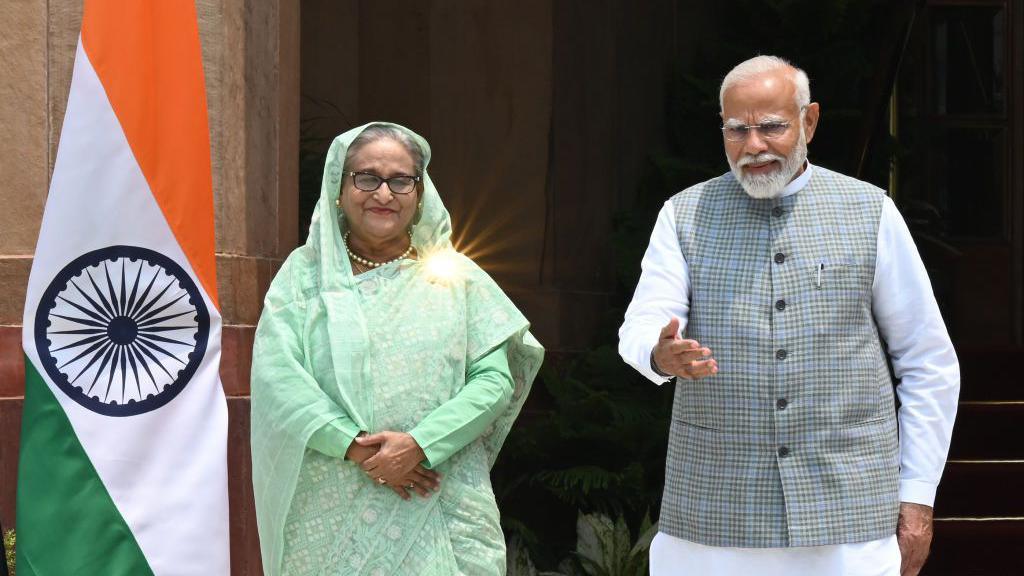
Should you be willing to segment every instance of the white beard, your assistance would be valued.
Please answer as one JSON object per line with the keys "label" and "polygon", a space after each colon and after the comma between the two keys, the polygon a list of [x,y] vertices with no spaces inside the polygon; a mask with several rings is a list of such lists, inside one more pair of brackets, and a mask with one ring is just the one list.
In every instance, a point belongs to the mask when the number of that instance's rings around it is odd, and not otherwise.
{"label": "white beard", "polygon": [[[748,155],[735,162],[727,155],[727,159],[731,172],[749,196],[756,199],[768,199],[778,197],[804,164],[807,157],[807,150],[805,133],[801,125],[799,140],[791,154],[787,157],[771,154],[766,152],[755,156]],[[756,175],[746,174],[742,169],[744,165],[762,163],[769,161],[780,161],[780,168],[769,173]]]}

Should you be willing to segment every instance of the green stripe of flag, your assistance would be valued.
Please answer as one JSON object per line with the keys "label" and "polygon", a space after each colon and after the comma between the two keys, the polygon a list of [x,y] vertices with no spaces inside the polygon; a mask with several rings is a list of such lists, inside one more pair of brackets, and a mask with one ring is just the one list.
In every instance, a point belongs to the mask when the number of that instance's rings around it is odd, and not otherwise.
{"label": "green stripe of flag", "polygon": [[31,362],[25,358],[26,386],[19,459],[16,527],[18,538],[16,565],[18,576],[69,576],[116,575],[145,576],[153,573],[131,531],[115,505],[83,448],[64,410]]}

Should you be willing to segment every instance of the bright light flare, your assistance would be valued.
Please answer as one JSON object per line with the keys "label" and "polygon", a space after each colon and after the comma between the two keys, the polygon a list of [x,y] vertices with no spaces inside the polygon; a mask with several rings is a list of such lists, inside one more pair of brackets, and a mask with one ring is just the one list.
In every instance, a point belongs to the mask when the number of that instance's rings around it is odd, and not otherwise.
{"label": "bright light flare", "polygon": [[547,243],[547,215],[540,215],[542,207],[526,204],[509,206],[503,205],[503,199],[516,193],[514,189],[506,189],[495,184],[483,186],[485,192],[468,195],[452,207],[453,230],[452,243],[459,253],[469,258],[499,282],[515,285],[528,284],[540,280]]}
{"label": "bright light flare", "polygon": [[428,279],[432,281],[446,284],[459,279],[464,275],[463,262],[457,252],[450,248],[443,248],[425,255],[423,260]]}

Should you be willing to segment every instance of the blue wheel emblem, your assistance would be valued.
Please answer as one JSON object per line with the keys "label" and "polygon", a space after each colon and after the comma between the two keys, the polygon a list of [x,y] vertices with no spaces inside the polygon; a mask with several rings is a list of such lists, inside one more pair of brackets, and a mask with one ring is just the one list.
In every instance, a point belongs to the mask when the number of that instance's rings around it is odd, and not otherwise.
{"label": "blue wheel emblem", "polygon": [[75,259],[59,272],[44,293],[36,313],[34,329],[37,351],[44,369],[55,384],[68,396],[89,410],[108,416],[133,416],[154,410],[170,402],[190,381],[204,357],[209,337],[210,317],[200,291],[182,267],[168,257],[149,249],[130,246],[112,246],[87,253]]}

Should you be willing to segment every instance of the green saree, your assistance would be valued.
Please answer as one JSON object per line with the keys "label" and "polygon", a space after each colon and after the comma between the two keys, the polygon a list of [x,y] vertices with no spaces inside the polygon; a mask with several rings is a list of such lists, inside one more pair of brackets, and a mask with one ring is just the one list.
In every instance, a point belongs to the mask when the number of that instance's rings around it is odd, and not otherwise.
{"label": "green saree", "polygon": [[[338,136],[329,150],[320,199],[313,215],[308,242],[290,254],[270,287],[256,334],[252,368],[252,443],[253,483],[264,568],[266,575],[504,574],[504,542],[488,472],[527,395],[544,351],[528,331],[528,322],[486,273],[450,246],[450,218],[425,171],[422,214],[413,229],[413,243],[420,258],[393,263],[354,277],[341,239],[346,230],[335,209],[347,147],[365,126]],[[375,485],[358,466],[342,457],[358,431],[377,432],[383,429],[411,432],[427,453],[427,465],[442,473],[441,490],[427,499],[402,500],[389,487]],[[429,147],[422,138],[403,128],[418,141],[429,163]]]}

